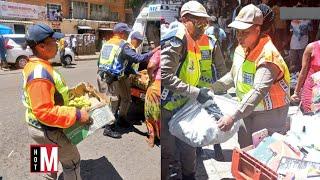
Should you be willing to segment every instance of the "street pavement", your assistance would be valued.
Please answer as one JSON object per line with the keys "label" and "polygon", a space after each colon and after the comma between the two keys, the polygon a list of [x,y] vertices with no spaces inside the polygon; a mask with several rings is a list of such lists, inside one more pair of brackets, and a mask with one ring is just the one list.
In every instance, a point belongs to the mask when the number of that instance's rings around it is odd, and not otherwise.
{"label": "street pavement", "polygon": [[[147,129],[141,121],[143,116],[131,113],[131,119],[135,126],[129,131],[125,131],[121,139],[113,139],[102,135],[103,129],[99,130],[94,134],[83,141],[78,146],[81,157],[81,175],[83,180],[107,180],[112,179],[116,180],[120,179],[141,180],[160,180],[160,146],[150,148],[145,141]],[[0,125],[0,180],[6,180],[27,179],[38,180],[42,179],[41,174],[30,174],[30,144],[34,143],[27,131],[27,125],[24,119],[25,108],[23,106],[21,101],[22,89],[22,77],[21,70],[3,71],[0,70],[0,112],[1,116]],[[232,178],[231,171],[231,156],[233,147],[239,147],[236,136],[231,139],[222,145],[225,162],[220,162],[214,159],[213,145],[204,147],[202,153],[198,155],[197,162],[197,170],[196,177],[200,180],[210,179],[214,180],[219,179],[227,179]],[[68,86],[72,87],[76,85],[80,82],[88,82],[96,86],[96,61],[80,61],[69,68],[56,67],[64,76]],[[140,110],[136,103],[131,108],[133,111]],[[61,171],[61,165],[59,165],[59,174]],[[62,179],[61,173],[58,179]]]}
{"label": "street pavement", "polygon": [[203,149],[201,153],[201,155],[198,155],[197,162],[197,171],[196,176],[197,180],[208,180],[206,179],[215,180],[224,180],[233,179],[233,177],[231,173],[232,152],[235,147],[239,147],[239,144],[237,140],[237,134],[230,139],[226,142],[222,144],[221,143],[222,150],[223,148],[224,161],[218,161],[214,159],[214,150],[213,145],[211,145],[201,148]]}

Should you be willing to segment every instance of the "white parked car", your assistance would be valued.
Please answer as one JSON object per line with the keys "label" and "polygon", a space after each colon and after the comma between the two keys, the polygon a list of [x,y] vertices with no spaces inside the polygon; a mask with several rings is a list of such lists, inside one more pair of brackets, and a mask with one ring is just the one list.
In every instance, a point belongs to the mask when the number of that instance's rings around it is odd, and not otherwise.
{"label": "white parked car", "polygon": [[[8,39],[6,47],[7,47],[7,62],[10,64],[14,64],[18,68],[23,68],[26,64],[28,62],[28,58],[32,56],[33,55],[32,50],[28,47],[25,49],[23,48],[26,41],[25,36],[25,34],[7,34],[2,36]],[[65,47],[65,53],[64,57],[65,61],[69,66],[71,63],[74,59],[74,54],[71,49],[67,47],[66,49]],[[51,58],[50,62],[55,63],[61,63],[60,56],[60,52],[58,51],[56,56],[52,59]]]}
{"label": "white parked car", "polygon": [[[66,47],[65,50],[64,59],[67,65],[70,65],[73,60],[74,62],[74,56],[75,58],[74,52],[68,47]],[[60,56],[60,52],[58,51],[56,55],[53,59],[50,60],[51,63],[56,63],[60,64],[61,62]]]}
{"label": "white parked car", "polygon": [[29,57],[33,55],[32,51],[28,46],[25,50],[23,47],[25,43],[25,35],[23,34],[8,34],[2,36],[8,39],[6,46],[7,50],[7,56],[6,58],[8,63],[11,64],[16,64],[14,65],[18,68],[23,68],[27,62]]}

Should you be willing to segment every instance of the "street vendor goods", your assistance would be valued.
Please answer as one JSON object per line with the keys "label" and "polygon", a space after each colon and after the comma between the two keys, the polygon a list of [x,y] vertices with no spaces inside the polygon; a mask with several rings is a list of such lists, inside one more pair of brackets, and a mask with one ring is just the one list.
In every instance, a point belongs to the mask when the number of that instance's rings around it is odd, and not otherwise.
{"label": "street vendor goods", "polygon": [[236,121],[230,131],[224,132],[220,131],[217,125],[217,120],[229,111],[236,108],[237,102],[221,96],[214,96],[213,101],[209,101],[203,105],[197,102],[190,101],[177,112],[169,122],[169,129],[170,133],[178,138],[183,141],[194,147],[199,147],[206,146],[212,144],[217,144],[222,143],[226,141],[232,137],[238,130],[240,125],[240,121]]}
{"label": "street vendor goods", "polygon": [[89,109],[89,114],[93,124],[87,125],[81,125],[78,121],[71,127],[63,130],[64,132],[70,140],[72,144],[77,144],[79,143],[90,135],[94,133],[97,129],[101,128],[105,125],[115,121],[115,118],[111,111],[110,107],[107,104],[108,100],[95,90],[93,86],[87,83],[81,83],[74,88],[70,89],[70,101],[69,105],[74,107],[80,108],[84,107]]}
{"label": "street vendor goods", "polygon": [[72,99],[69,103],[69,106],[71,106],[79,108],[85,107],[89,108],[91,106],[91,102],[84,96],[80,96],[82,97],[76,97],[73,101]]}
{"label": "street vendor goods", "polygon": [[147,90],[149,82],[149,77],[147,73],[147,70],[143,70],[138,73],[140,74],[131,74],[129,78],[131,85],[145,91]]}

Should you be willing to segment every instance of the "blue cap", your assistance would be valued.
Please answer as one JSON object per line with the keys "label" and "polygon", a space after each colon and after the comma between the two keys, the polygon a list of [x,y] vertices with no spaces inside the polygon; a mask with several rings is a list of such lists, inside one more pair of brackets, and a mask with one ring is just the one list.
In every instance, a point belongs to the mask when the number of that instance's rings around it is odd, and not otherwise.
{"label": "blue cap", "polygon": [[64,34],[62,33],[55,32],[46,24],[42,23],[38,23],[38,24],[33,25],[29,27],[27,32],[26,37],[27,40],[31,40],[36,42],[40,42],[47,38],[47,37],[51,37],[55,39],[59,39],[64,37]]}
{"label": "blue cap", "polygon": [[131,29],[130,29],[126,23],[118,23],[114,26],[113,31],[115,33],[126,32],[130,32],[133,30]]}
{"label": "blue cap", "polygon": [[136,31],[131,34],[131,39],[135,39],[143,41],[143,37],[140,32]]}

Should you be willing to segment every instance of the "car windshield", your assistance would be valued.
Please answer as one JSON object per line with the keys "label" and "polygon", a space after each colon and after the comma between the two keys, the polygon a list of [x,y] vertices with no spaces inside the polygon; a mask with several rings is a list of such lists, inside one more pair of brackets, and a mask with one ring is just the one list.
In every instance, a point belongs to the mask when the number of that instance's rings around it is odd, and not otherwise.
{"label": "car windshield", "polygon": [[9,38],[11,39],[16,43],[22,46],[23,45],[25,44],[26,40],[24,37],[15,37],[13,38]]}

